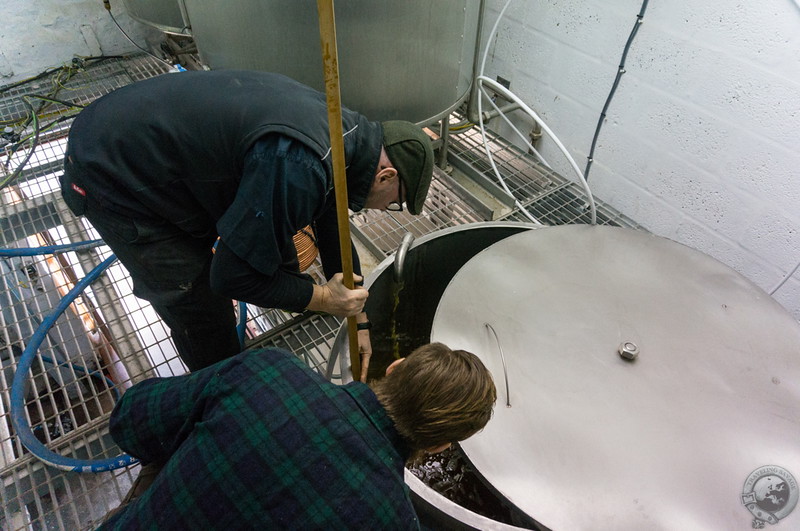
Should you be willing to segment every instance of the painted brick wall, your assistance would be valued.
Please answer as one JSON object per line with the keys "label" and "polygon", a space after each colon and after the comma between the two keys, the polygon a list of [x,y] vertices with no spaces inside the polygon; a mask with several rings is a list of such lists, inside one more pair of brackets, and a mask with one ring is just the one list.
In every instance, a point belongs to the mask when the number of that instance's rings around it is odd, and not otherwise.
{"label": "painted brick wall", "polygon": [[[0,86],[25,79],[47,69],[72,60],[73,56],[115,55],[139,51],[120,32],[111,19],[101,0],[2,0],[2,24],[0,28]],[[147,38],[158,40],[160,33],[127,17],[120,0],[111,0],[112,12],[125,31],[138,45],[146,47]]]}
{"label": "painted brick wall", "polygon": [[[794,0],[720,0],[713,2],[677,1],[649,3],[640,29],[627,58],[626,69],[600,134],[589,181],[594,193],[655,233],[698,249],[729,265],[769,292],[800,260],[800,14],[800,5]],[[493,79],[498,74],[511,81],[511,90],[542,117],[570,151],[582,170],[585,166],[596,124],[613,82],[626,41],[641,8],[641,0],[513,0],[490,45],[484,74]],[[800,270],[774,296],[800,320]],[[575,176],[550,140],[544,139],[540,149],[545,157],[563,176]],[[489,0],[484,40],[507,1]],[[515,116],[514,123],[529,124],[527,117]]]}

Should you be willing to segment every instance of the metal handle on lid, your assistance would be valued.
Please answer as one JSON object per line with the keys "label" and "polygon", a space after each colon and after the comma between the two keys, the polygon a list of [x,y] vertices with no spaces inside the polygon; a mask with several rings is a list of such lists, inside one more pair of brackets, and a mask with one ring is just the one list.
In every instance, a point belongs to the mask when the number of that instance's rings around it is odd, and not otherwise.
{"label": "metal handle on lid", "polygon": [[415,237],[412,233],[407,232],[404,236],[400,245],[395,255],[394,264],[394,281],[398,283],[403,283],[403,277],[404,265],[407,253],[413,242]]}
{"label": "metal handle on lid", "polygon": [[489,323],[485,323],[486,328],[490,330],[494,336],[499,350],[503,367],[503,371],[505,383],[506,397],[506,406],[511,408],[510,398],[509,383],[507,373],[507,369],[503,351],[497,334],[493,327]]}

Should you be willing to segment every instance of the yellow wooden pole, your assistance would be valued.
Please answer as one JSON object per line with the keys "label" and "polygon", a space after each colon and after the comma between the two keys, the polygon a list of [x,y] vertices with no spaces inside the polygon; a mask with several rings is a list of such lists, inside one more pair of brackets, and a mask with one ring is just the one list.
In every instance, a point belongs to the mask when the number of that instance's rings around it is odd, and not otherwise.
{"label": "yellow wooden pole", "polygon": [[[317,0],[321,45],[329,124],[335,193],[344,286],[354,289],[353,264],[349,224],[342,118],[335,22],[333,0]],[[361,368],[356,317],[352,316],[347,318],[350,351],[351,369],[354,380],[360,380]]]}

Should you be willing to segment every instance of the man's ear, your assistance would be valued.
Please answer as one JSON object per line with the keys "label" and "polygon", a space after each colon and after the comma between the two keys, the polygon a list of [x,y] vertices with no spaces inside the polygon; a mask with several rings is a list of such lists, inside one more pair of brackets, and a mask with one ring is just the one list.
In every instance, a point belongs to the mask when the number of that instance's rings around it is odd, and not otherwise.
{"label": "man's ear", "polygon": [[404,358],[399,358],[390,364],[387,368],[385,374],[387,376],[402,362],[406,359]]}
{"label": "man's ear", "polygon": [[397,170],[393,167],[389,166],[381,169],[376,175],[376,182],[381,184],[386,182],[390,182],[398,176]]}

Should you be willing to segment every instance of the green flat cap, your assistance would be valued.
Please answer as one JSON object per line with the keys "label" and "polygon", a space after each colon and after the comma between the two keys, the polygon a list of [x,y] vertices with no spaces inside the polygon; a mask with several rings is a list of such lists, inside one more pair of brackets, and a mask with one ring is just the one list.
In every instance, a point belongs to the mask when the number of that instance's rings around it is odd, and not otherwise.
{"label": "green flat cap", "polygon": [[402,180],[406,191],[406,207],[412,214],[417,215],[421,212],[431,182],[433,170],[433,150],[430,137],[419,127],[411,122],[403,121],[387,121],[382,123],[383,133],[383,144],[389,158]]}

